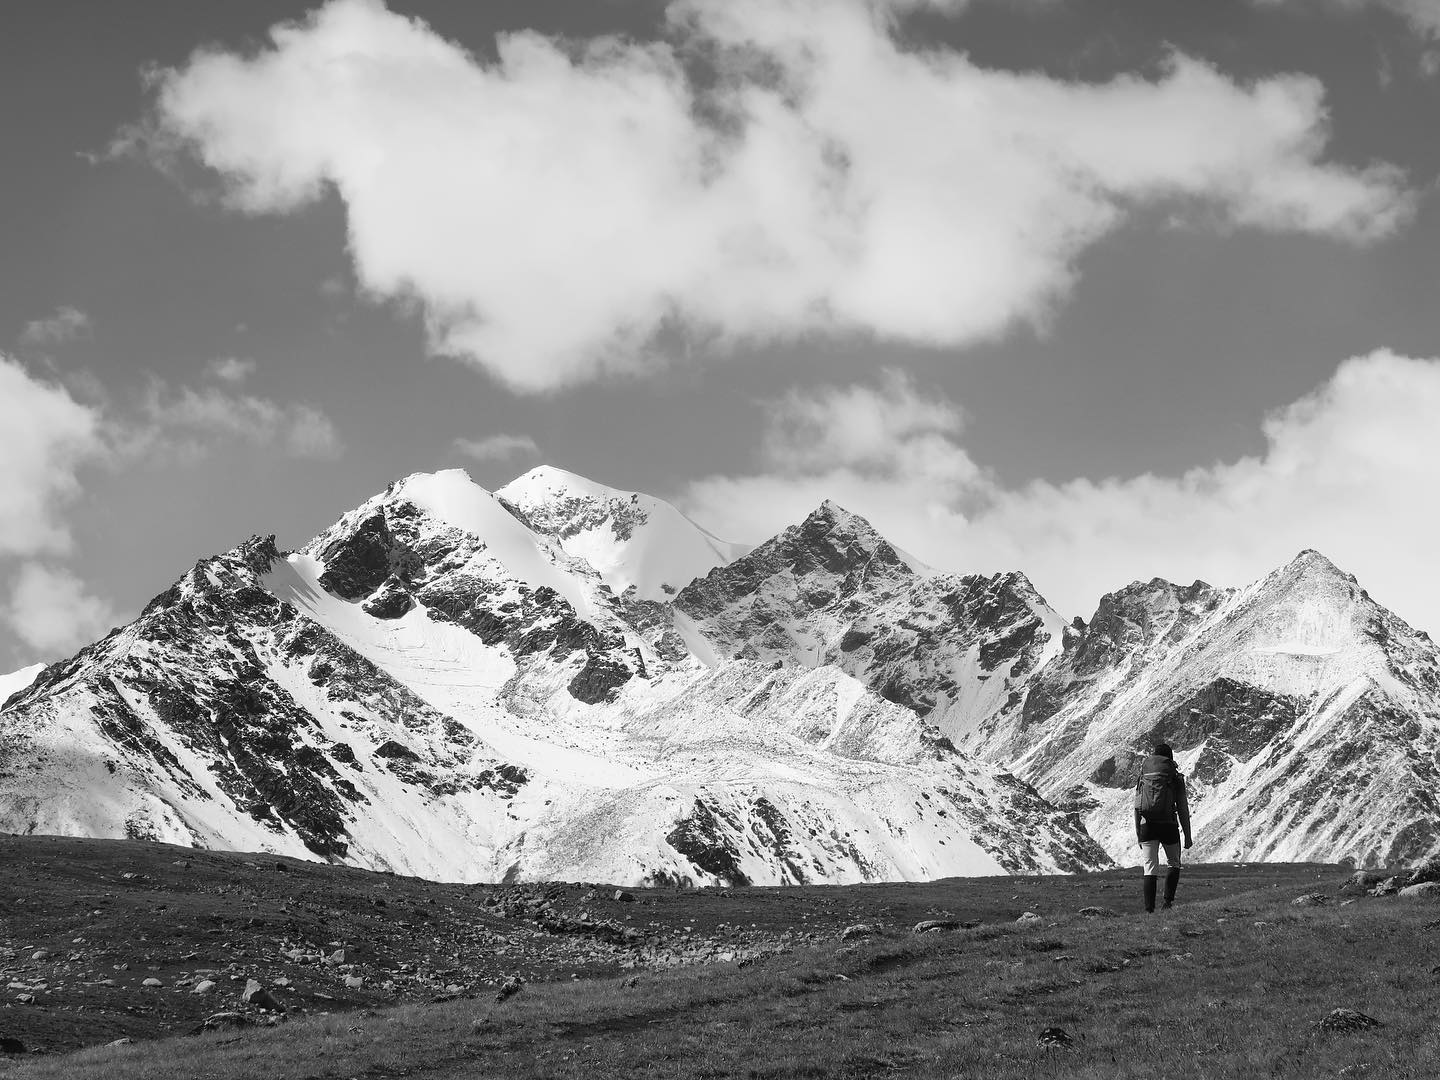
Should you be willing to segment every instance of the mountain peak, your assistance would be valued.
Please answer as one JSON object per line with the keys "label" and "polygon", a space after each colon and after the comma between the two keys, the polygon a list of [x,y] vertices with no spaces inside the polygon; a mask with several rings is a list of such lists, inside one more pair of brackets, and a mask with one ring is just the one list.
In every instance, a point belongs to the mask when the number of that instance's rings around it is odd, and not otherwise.
{"label": "mountain peak", "polygon": [[1336,578],[1352,584],[1356,582],[1354,575],[1343,570],[1325,555],[1317,550],[1307,548],[1298,553],[1281,571],[1287,575],[1296,574],[1311,578]]}
{"label": "mountain peak", "polygon": [[933,576],[935,571],[915,557],[895,545],[878,531],[866,518],[843,507],[831,499],[826,499],[799,525],[785,531],[780,537],[791,536],[805,544],[831,546],[835,537],[844,538],[846,549],[862,551],[873,557],[878,556],[887,561],[897,561],[910,571],[921,576]]}
{"label": "mountain peak", "polygon": [[582,498],[606,500],[614,498],[631,498],[634,493],[618,490],[580,475],[549,464],[542,464],[531,469],[497,490],[496,494],[507,501],[521,507],[540,501]]}
{"label": "mountain peak", "polygon": [[696,578],[744,553],[749,548],[720,540],[689,519],[667,501],[646,494],[616,489],[554,466],[542,465],[528,471],[494,493],[503,504],[514,509],[531,529],[561,546],[566,552],[587,562],[620,597],[633,590],[637,599],[663,601]]}

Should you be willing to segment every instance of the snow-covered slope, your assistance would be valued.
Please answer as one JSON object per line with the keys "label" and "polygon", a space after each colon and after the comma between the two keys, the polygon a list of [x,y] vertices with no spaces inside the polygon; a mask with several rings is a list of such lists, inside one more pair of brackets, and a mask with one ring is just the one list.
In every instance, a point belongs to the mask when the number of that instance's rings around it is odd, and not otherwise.
{"label": "snow-covered slope", "polygon": [[909,707],[957,740],[1005,709],[1018,706],[1025,681],[1060,650],[1064,623],[1019,572],[992,576],[939,574],[922,567],[879,535],[867,521],[828,501],[801,523],[685,588],[676,599],[677,626],[695,654],[714,664],[731,656],[840,667],[888,699]]}
{"label": "snow-covered slope", "polygon": [[539,466],[496,491],[495,496],[516,509],[534,531],[555,541],[566,552],[587,562],[618,597],[650,601],[668,601],[683,586],[717,566],[725,565],[747,552],[748,546],[722,541],[691,521],[668,503],[648,495],[614,489],[550,466]]}
{"label": "snow-covered slope", "polygon": [[1157,580],[1105,596],[1090,624],[1067,632],[1064,653],[1031,683],[1022,709],[985,724],[967,743],[977,754],[1008,764],[1059,804],[1083,812],[1089,829],[1116,859],[1133,858],[1132,796],[1136,758],[1157,738],[1170,742],[1189,780],[1198,858],[1287,860],[1355,858],[1364,865],[1418,858],[1440,847],[1440,654],[1429,639],[1371,600],[1355,580],[1312,550],[1245,589],[1229,593],[1199,582],[1185,588]]}
{"label": "snow-covered slope", "polygon": [[[1071,870],[1106,864],[1105,856],[1074,822],[1005,772],[961,753],[915,713],[885,700],[840,670],[741,660],[710,666],[686,652],[663,601],[616,597],[617,582],[562,543],[581,534],[554,523],[532,528],[546,501],[511,486],[514,503],[479,489],[461,472],[400,480],[287,557],[261,539],[199,564],[132,623],[45,673],[0,716],[0,829],[163,839],[311,855],[449,879],[562,878],[621,881],[851,881],[1007,871]],[[629,566],[630,586],[660,588],[673,567],[635,563],[643,521],[605,567]],[[641,496],[646,520],[694,538]]]}
{"label": "snow-covered slope", "polygon": [[12,696],[30,685],[44,668],[44,664],[38,663],[7,674],[0,675],[0,708]]}

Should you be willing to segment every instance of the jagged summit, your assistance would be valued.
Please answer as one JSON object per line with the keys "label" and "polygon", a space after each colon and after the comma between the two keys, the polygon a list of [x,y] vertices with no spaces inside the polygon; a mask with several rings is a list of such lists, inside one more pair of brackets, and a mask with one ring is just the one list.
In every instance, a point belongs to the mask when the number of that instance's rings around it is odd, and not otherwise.
{"label": "jagged summit", "polygon": [[[843,544],[847,549],[862,551],[888,564],[897,561],[912,573],[926,575],[936,573],[933,569],[892,543],[875,529],[868,519],[850,511],[834,501],[826,499],[795,528],[798,541],[821,548]],[[776,540],[789,536],[792,530],[785,530]]]}

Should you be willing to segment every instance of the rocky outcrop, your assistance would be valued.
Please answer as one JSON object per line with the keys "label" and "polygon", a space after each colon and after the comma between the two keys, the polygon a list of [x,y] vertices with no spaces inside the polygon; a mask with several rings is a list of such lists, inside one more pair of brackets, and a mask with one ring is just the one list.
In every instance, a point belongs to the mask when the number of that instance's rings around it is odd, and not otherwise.
{"label": "rocky outcrop", "polygon": [[827,501],[801,524],[681,590],[674,604],[719,659],[730,657],[837,666],[889,700],[912,710],[954,738],[998,714],[1019,708],[1022,687],[1059,648],[1063,623],[1019,572],[990,576],[936,574],[892,546],[864,520]]}

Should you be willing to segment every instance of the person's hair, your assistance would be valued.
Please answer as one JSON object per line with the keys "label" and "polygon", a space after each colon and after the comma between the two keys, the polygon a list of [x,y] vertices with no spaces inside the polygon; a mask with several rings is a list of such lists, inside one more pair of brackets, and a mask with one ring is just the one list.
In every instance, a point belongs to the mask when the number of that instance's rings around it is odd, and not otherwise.
{"label": "person's hair", "polygon": [[1153,751],[1154,755],[1164,757],[1173,760],[1174,755],[1172,749],[1167,743],[1161,742],[1155,744]]}

